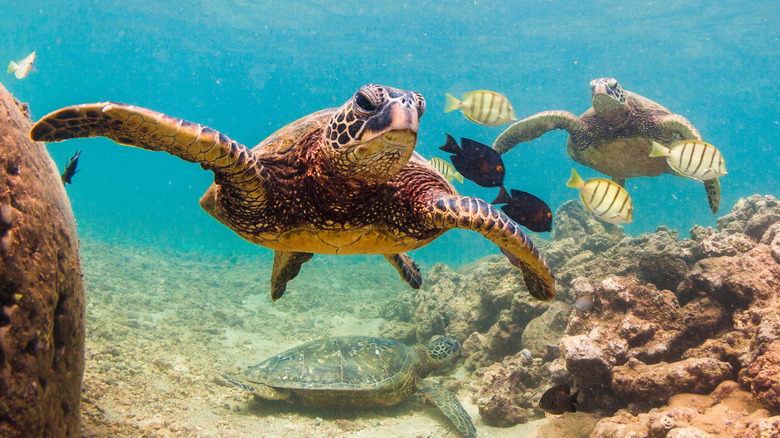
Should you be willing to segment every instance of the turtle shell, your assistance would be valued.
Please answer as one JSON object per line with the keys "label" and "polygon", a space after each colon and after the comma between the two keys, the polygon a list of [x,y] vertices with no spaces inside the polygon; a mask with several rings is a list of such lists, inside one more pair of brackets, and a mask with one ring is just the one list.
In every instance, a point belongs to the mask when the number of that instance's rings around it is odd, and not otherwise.
{"label": "turtle shell", "polygon": [[416,391],[418,356],[414,349],[393,340],[362,336],[348,336],[323,339],[304,344],[276,355],[257,365],[249,368],[246,375],[248,380],[261,383],[274,388],[290,390],[298,403],[311,406],[365,405],[389,405],[401,401]]}

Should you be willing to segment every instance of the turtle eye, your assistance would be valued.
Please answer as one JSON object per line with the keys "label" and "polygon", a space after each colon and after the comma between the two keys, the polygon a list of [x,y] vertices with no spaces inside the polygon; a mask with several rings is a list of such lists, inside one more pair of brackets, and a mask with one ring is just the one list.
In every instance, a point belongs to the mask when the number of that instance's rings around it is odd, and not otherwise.
{"label": "turtle eye", "polygon": [[617,86],[617,82],[614,78],[610,78],[607,83],[608,87],[613,88],[614,88]]}
{"label": "turtle eye", "polygon": [[354,103],[358,110],[366,113],[370,113],[376,111],[377,107],[372,100],[367,96],[361,92],[362,93],[357,93],[354,99]]}

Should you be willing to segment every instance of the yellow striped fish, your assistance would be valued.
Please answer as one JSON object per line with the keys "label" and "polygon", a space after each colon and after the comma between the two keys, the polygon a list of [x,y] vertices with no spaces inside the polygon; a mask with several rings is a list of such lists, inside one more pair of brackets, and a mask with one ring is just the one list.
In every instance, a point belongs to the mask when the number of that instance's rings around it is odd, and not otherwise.
{"label": "yellow striped fish", "polygon": [[669,149],[658,143],[653,142],[650,157],[666,157],[669,165],[676,171],[689,178],[700,181],[704,181],[726,175],[727,173],[724,160],[720,152],[715,146],[700,140],[683,140],[673,143]]}
{"label": "yellow striped fish", "polygon": [[487,90],[478,90],[464,93],[462,102],[452,95],[446,92],[445,113],[460,109],[465,117],[470,121],[487,126],[493,127],[503,125],[517,120],[513,107],[506,97],[500,94]]}
{"label": "yellow striped fish", "polygon": [[630,196],[626,190],[618,184],[613,181],[602,178],[594,178],[584,181],[573,168],[570,180],[565,184],[569,187],[579,189],[582,201],[587,208],[595,215],[605,221],[611,223],[631,223],[633,216],[633,206]]}
{"label": "yellow striped fish", "polygon": [[452,182],[454,179],[462,183],[464,182],[463,177],[459,172],[457,172],[453,166],[442,159],[437,157],[434,157],[427,161],[449,182]]}

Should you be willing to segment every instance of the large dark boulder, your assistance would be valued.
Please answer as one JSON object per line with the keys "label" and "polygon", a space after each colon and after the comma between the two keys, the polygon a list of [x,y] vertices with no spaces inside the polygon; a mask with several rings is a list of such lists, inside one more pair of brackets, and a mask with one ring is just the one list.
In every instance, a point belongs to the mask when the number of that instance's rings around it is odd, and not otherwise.
{"label": "large dark boulder", "polygon": [[84,288],[78,254],[78,241],[71,207],[55,166],[42,143],[35,143],[27,138],[31,123],[24,108],[0,84],[0,437],[57,437],[80,436],[80,391],[84,365]]}

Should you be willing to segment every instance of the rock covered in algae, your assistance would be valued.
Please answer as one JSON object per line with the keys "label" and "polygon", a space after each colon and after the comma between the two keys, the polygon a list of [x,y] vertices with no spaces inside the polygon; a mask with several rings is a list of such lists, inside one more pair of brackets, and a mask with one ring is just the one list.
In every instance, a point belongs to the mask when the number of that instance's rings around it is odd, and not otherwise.
{"label": "rock covered in algae", "polygon": [[25,110],[0,84],[0,437],[50,436],[80,436],[80,391],[84,365],[84,290],[78,253],[78,242],[72,210],[55,165],[48,155],[44,144],[33,142],[27,138],[31,124]]}
{"label": "rock covered in algae", "polygon": [[[593,438],[605,438],[644,437],[652,438],[689,437],[749,437],[753,438],[777,436],[765,433],[780,423],[780,417],[771,417],[770,413],[752,398],[750,393],[739,389],[739,385],[733,381],[724,381],[708,395],[682,393],[674,395],[670,398],[668,404],[645,413],[633,413],[625,409],[617,412],[614,416],[602,419],[598,422],[590,435]],[[759,430],[765,431],[758,435]]]}

